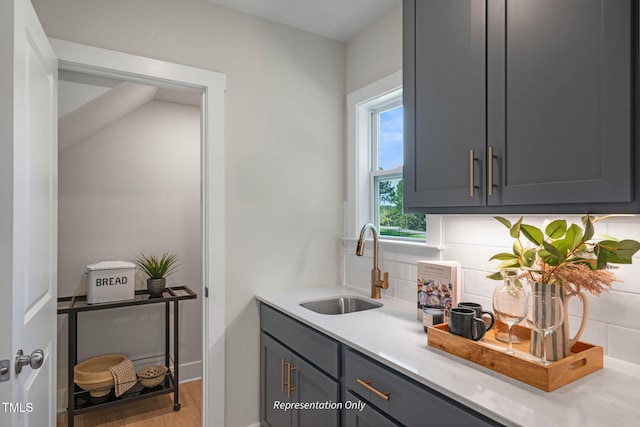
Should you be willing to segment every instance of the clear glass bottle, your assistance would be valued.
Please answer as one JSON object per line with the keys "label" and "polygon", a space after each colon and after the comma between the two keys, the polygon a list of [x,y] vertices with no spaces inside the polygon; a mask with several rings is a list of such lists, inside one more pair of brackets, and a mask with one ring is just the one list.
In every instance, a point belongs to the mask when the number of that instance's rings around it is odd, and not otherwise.
{"label": "clear glass bottle", "polygon": [[[514,268],[512,269],[502,269],[500,272],[503,278],[503,286],[510,294],[519,294],[524,291],[516,286],[516,281],[518,278],[519,270]],[[509,329],[507,324],[499,320],[499,316],[496,317],[494,329],[495,329],[495,338],[502,342],[509,343]],[[514,332],[512,335],[512,343],[522,343],[523,339]]]}

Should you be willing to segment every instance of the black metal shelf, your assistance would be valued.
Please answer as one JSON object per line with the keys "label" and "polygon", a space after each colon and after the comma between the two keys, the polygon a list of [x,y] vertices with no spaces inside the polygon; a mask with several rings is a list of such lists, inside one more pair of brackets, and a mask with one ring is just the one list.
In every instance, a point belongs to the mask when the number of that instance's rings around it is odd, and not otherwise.
{"label": "black metal shelf", "polygon": [[[58,314],[68,314],[69,347],[68,360],[68,406],[67,411],[68,427],[74,427],[74,416],[93,411],[166,394],[173,393],[173,406],[174,412],[180,410],[179,395],[179,301],[197,299],[197,294],[187,286],[167,287],[160,297],[151,297],[146,290],[136,291],[133,299],[93,304],[87,304],[86,295],[58,298]],[[173,370],[168,371],[165,375],[164,381],[158,386],[152,389],[144,388],[138,379],[132,388],[117,398],[113,390],[107,395],[103,397],[91,397],[89,392],[81,389],[74,382],[74,368],[77,363],[77,332],[78,314],[83,312],[100,310],[163,303],[165,307],[165,354],[150,357],[164,358],[164,365],[168,367],[173,359]],[[170,307],[172,303],[174,308],[173,323],[173,355],[170,354]]]}
{"label": "black metal shelf", "polygon": [[175,379],[171,373],[167,373],[162,383],[154,388],[149,389],[144,387],[139,381],[130,389],[117,398],[113,390],[106,396],[97,398],[91,397],[88,391],[84,391],[76,385],[74,395],[75,407],[74,414],[78,415],[100,409],[121,405],[127,403],[171,393],[175,391]]}
{"label": "black metal shelf", "polygon": [[108,302],[93,304],[88,304],[86,295],[81,295],[74,297],[62,297],[58,298],[58,314],[65,314],[73,312],[79,312],[99,310],[131,306],[138,305],[163,303],[197,298],[197,294],[186,286],[177,286],[164,289],[162,296],[157,297],[153,297],[145,290],[141,290],[135,291],[135,295],[133,299]]}

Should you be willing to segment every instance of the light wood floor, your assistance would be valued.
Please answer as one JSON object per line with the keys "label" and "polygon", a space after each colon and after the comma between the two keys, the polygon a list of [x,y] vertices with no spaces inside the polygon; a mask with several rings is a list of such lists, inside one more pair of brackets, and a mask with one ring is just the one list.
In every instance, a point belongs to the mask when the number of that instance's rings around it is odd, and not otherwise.
{"label": "light wood floor", "polygon": [[[193,381],[188,383],[180,384],[180,397],[181,409],[177,412],[173,412],[173,394],[168,394],[140,401],[128,403],[118,407],[104,409],[75,417],[75,427],[120,427],[124,426],[139,427],[177,427],[202,427],[202,381]],[[58,427],[67,427],[66,413],[58,417]]]}

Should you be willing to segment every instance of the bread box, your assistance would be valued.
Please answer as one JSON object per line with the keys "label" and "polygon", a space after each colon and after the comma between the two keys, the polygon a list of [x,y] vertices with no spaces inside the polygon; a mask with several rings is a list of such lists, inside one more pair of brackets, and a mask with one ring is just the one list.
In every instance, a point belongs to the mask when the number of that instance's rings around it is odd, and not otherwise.
{"label": "bread box", "polygon": [[87,265],[86,267],[88,275],[87,288],[87,302],[91,304],[122,300],[133,299],[135,295],[135,264],[130,262],[122,261],[103,261],[98,263]]}

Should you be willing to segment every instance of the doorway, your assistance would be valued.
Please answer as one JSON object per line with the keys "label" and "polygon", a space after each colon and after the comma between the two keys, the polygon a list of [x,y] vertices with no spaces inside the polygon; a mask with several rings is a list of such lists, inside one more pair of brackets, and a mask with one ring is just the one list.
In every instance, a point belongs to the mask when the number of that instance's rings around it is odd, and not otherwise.
{"label": "doorway", "polygon": [[[225,246],[224,159],[224,96],[226,81],[224,74],[132,55],[59,40],[51,39],[51,43],[58,57],[59,69],[119,80],[149,85],[165,89],[178,89],[199,94],[201,101],[201,142],[200,146],[201,166],[201,227],[202,257],[200,282],[204,291],[198,298],[202,307],[202,399],[203,425],[224,425],[224,413],[225,351],[224,347],[225,327],[225,263],[224,250]],[[207,292],[216,298],[205,298]]]}
{"label": "doorway", "polygon": [[[187,286],[203,298],[202,270],[201,141],[201,94],[172,88],[163,88],[61,69],[58,75],[58,296],[86,295],[86,278],[81,275],[86,265],[110,259],[133,261],[142,254],[160,256],[167,251],[178,255],[178,270],[167,278],[167,286]],[[78,362],[104,354],[122,354],[133,360],[137,369],[164,364],[164,311],[161,305],[154,304],[121,309],[82,313],[78,326]],[[180,383],[202,379],[202,305],[194,300],[180,303]],[[67,316],[58,316],[58,411],[64,410],[67,402]],[[135,290],[146,289],[146,277],[139,271],[135,277]]]}

